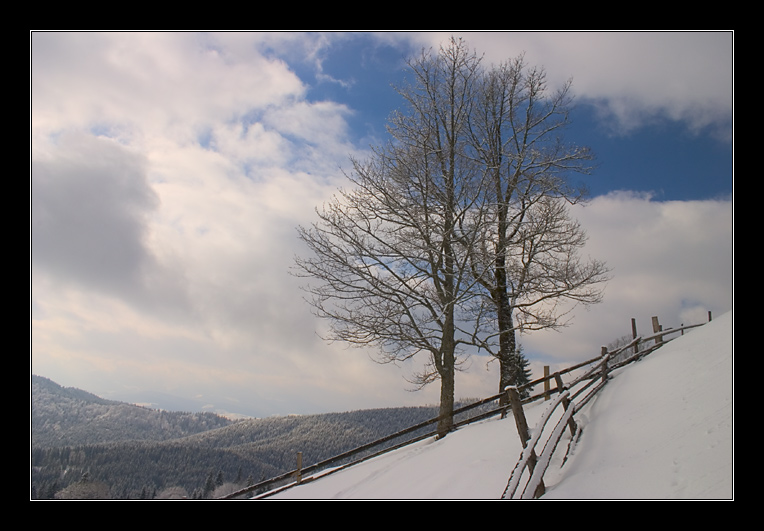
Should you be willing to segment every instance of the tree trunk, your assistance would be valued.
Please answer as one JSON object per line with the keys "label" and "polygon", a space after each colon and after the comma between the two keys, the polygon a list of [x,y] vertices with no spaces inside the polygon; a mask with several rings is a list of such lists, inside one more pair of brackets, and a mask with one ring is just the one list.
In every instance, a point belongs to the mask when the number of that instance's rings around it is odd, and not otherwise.
{"label": "tree trunk", "polygon": [[516,358],[515,354],[517,346],[511,308],[507,300],[506,293],[504,293],[504,297],[500,296],[497,302],[498,306],[498,325],[501,332],[500,339],[500,347],[498,355],[498,359],[500,367],[499,388],[500,394],[508,386],[512,386],[517,385],[518,368],[516,365]]}
{"label": "tree trunk", "polygon": [[[509,299],[507,274],[506,269],[506,233],[507,229],[506,212],[502,210],[499,213],[498,250],[495,262],[494,278],[495,284],[492,291],[492,296],[497,312],[497,321],[499,332],[499,352],[497,356],[500,365],[499,386],[499,393],[503,393],[506,387],[516,385],[517,381],[516,352],[517,347],[512,312],[512,306]],[[500,401],[500,405],[505,405],[508,401],[503,395]],[[497,177],[497,189],[500,190],[499,181]]]}
{"label": "tree trunk", "polygon": [[[439,415],[440,419],[437,428],[437,434],[439,438],[444,437],[447,433],[453,429],[454,396],[455,388],[455,372],[453,362],[447,362],[444,367],[444,371],[440,374],[441,384],[440,404]],[[453,359],[453,353],[449,356]]]}
{"label": "tree trunk", "polygon": [[441,338],[441,344],[436,366],[441,382],[441,386],[439,420],[437,429],[438,437],[444,437],[453,427],[453,420],[455,385],[455,353],[456,349],[455,332],[455,321],[453,305],[447,305]]}
{"label": "tree trunk", "polygon": [[[504,393],[506,387],[517,385],[518,368],[516,364],[517,357],[515,354],[517,347],[511,307],[506,289],[506,279],[502,269],[497,269],[497,288],[494,294],[494,301],[497,307],[497,321],[500,332],[498,359],[500,368],[499,381],[499,393]],[[505,395],[500,400],[500,406],[508,403]]]}

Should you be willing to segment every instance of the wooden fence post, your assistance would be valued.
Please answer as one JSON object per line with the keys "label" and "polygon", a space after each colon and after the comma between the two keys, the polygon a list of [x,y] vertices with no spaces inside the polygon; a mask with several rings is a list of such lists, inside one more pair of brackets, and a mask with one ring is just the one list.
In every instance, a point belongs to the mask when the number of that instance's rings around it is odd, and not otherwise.
{"label": "wooden fence post", "polygon": [[[558,393],[563,393],[564,389],[564,385],[561,377],[559,372],[555,373],[555,378],[557,386]],[[575,437],[577,426],[572,414],[568,423],[570,430],[571,436]],[[562,401],[563,407],[566,412],[570,406],[571,402],[566,396]]]}
{"label": "wooden fence post", "polygon": [[636,338],[638,338],[638,334],[636,324],[636,319],[632,317],[631,321],[632,333],[632,339],[637,341],[634,344],[633,348],[633,352],[636,353],[639,351],[639,345],[640,341]]}
{"label": "wooden fence post", "polygon": [[[652,320],[653,332],[656,333],[662,331],[662,326],[659,324],[658,317],[653,315]],[[663,341],[663,336],[657,336],[655,339],[655,343],[656,345],[660,345]]]}
{"label": "wooden fence post", "polygon": [[608,364],[610,356],[607,347],[603,346],[601,348],[602,359],[601,378],[603,382],[607,380],[608,370]]}
{"label": "wooden fence post", "polygon": [[550,399],[550,382],[549,378],[550,372],[550,367],[545,365],[544,368],[544,379],[545,377],[544,384],[544,400],[547,401]]}
{"label": "wooden fence post", "polygon": [[[521,399],[516,387],[509,387],[507,391],[518,431],[523,448],[526,448],[530,438],[530,434],[526,418],[522,406]],[[537,457],[534,449],[531,449],[528,460],[528,466],[530,474],[532,475],[537,462]],[[538,499],[545,491],[545,486],[542,478],[537,488],[534,496]]]}
{"label": "wooden fence post", "polygon": [[301,483],[302,475],[302,452],[297,452],[297,466],[295,474],[297,484]]}
{"label": "wooden fence post", "polygon": [[[509,402],[509,396],[508,391],[506,388],[503,393],[501,395],[499,399],[499,406],[506,406]],[[507,413],[507,409],[508,408],[504,407],[503,408],[501,412],[500,418],[503,419],[506,417]]]}

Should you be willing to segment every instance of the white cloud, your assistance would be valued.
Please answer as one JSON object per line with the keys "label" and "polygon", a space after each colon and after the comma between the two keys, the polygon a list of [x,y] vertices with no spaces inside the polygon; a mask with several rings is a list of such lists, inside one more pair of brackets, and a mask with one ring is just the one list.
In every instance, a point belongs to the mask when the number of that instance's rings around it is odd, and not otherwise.
{"label": "white cloud", "polygon": [[[709,127],[728,141],[731,133],[733,37],[731,32],[696,31],[663,32],[647,31],[566,31],[538,32],[487,31],[460,33],[478,53],[484,53],[486,63],[498,63],[524,53],[528,64],[544,67],[552,88],[571,78],[578,103],[589,103],[598,106],[614,132],[626,133],[657,119],[682,120],[694,132]],[[415,35],[426,44],[436,47],[450,38],[448,33],[434,32]]]}
{"label": "white cloud", "polygon": [[256,49],[258,34],[247,34],[245,46],[236,34],[225,35],[225,40],[239,45],[234,52],[207,34],[150,32],[144,33],[51,33],[33,33],[32,91],[33,125],[37,131],[54,130],[61,127],[119,126],[143,131],[158,129],[179,132],[192,125],[233,119],[251,109],[280,104],[301,96],[304,88],[299,79],[282,62],[265,58]]}
{"label": "white cloud", "polygon": [[571,326],[560,333],[541,333],[524,339],[529,349],[552,359],[581,361],[597,354],[598,347],[607,344],[619,336],[631,334],[630,318],[636,318],[639,333],[647,336],[651,331],[651,317],[657,315],[666,328],[705,321],[708,310],[717,315],[732,309],[732,201],[726,200],[656,202],[648,196],[623,192],[595,198],[590,204],[573,212],[590,236],[584,253],[605,261],[612,269],[612,278],[606,287],[604,301],[586,311],[577,311]]}

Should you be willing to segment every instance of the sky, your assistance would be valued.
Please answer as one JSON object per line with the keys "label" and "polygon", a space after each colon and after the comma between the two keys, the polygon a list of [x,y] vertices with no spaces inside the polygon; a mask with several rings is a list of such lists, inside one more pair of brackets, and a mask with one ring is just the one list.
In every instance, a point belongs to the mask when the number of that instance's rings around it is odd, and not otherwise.
{"label": "sky", "polygon": [[[733,309],[734,209],[733,95],[733,31],[700,32],[116,32],[31,32],[30,37],[30,372],[104,397],[169,409],[200,410],[254,416],[313,413],[438,403],[437,383],[418,391],[408,381],[423,359],[400,365],[378,363],[375,353],[321,340],[326,324],[313,315],[291,270],[295,256],[305,254],[296,229],[315,220],[315,211],[344,184],[350,156],[365,159],[371,146],[384,143],[386,117],[404,104],[394,88],[406,79],[405,60],[425,48],[437,48],[453,35],[464,38],[489,66],[524,54],[527,62],[545,69],[552,88],[571,78],[576,99],[567,139],[590,147],[597,156],[597,169],[585,179],[591,201],[571,211],[590,237],[582,255],[605,261],[612,271],[601,304],[588,308],[572,308],[570,324],[561,331],[526,334],[519,337],[534,373],[594,357],[602,346],[630,332],[633,317],[640,333],[650,333],[650,317],[658,315],[664,327],[695,323]],[[457,377],[457,397],[484,397],[498,392],[498,367],[484,356],[472,356]]]}

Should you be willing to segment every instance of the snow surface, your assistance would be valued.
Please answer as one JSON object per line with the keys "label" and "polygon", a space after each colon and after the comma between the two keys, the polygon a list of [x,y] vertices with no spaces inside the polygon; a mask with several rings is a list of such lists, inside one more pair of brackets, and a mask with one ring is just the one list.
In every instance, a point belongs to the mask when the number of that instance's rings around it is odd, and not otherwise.
{"label": "snow surface", "polygon": [[[733,317],[731,311],[700,327],[686,332],[640,361],[620,369],[597,396],[576,413],[576,420],[584,429],[565,465],[561,466],[569,438],[563,438],[544,478],[546,493],[542,499],[733,499]],[[522,449],[512,416],[505,419],[491,419],[461,428],[440,440],[428,439],[281,492],[269,499],[500,499]],[[541,402],[527,407],[526,414],[529,426],[533,427],[550,402]]]}

